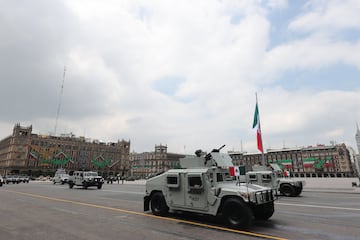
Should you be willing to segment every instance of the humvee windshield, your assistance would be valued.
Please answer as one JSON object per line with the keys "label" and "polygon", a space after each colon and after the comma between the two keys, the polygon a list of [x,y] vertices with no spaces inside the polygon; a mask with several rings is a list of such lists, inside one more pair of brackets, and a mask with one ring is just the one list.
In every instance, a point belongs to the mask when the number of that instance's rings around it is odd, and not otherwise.
{"label": "humvee windshield", "polygon": [[231,181],[235,180],[234,179],[232,176],[231,177],[229,173],[217,173],[217,182]]}
{"label": "humvee windshield", "polygon": [[262,177],[263,181],[271,181],[272,178],[270,174],[266,174],[262,175]]}

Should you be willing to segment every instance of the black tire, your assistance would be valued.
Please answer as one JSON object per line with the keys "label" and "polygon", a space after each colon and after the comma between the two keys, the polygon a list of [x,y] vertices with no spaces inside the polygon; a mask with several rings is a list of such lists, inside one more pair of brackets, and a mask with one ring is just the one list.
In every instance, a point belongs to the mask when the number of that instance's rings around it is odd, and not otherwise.
{"label": "black tire", "polygon": [[265,204],[264,204],[254,207],[254,209],[253,210],[255,219],[260,220],[267,220],[273,215],[274,211],[274,202],[270,202]]}
{"label": "black tire", "polygon": [[300,195],[302,191],[302,187],[296,187],[295,190],[295,196],[299,196]]}
{"label": "black tire", "polygon": [[84,189],[87,189],[88,187],[87,183],[85,182],[83,186]]}
{"label": "black tire", "polygon": [[102,187],[102,184],[100,184],[96,187],[99,189],[103,188]]}
{"label": "black tire", "polygon": [[224,203],[222,210],[222,219],[225,224],[230,226],[233,227],[247,227],[252,225],[253,214],[251,208],[245,203],[240,199],[236,198],[228,198]]}
{"label": "black tire", "polygon": [[55,180],[54,182],[53,180],[53,184],[56,184]]}
{"label": "black tire", "polygon": [[162,193],[161,192],[157,192],[153,194],[151,198],[151,209],[153,214],[159,216],[163,216],[167,214],[169,209],[167,205],[164,197]]}
{"label": "black tire", "polygon": [[73,182],[69,182],[69,188],[72,189],[74,185]]}
{"label": "black tire", "polygon": [[284,195],[288,197],[292,197],[295,196],[295,191],[294,187],[288,184],[282,184],[280,187],[280,192]]}

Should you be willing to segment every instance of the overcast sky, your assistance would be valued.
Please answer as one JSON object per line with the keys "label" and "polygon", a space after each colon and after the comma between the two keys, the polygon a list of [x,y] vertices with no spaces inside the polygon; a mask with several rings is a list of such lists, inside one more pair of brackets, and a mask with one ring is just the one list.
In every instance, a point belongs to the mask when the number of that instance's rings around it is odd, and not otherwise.
{"label": "overcast sky", "polygon": [[[315,0],[309,1],[263,0],[198,0],[151,0],[107,1],[101,0],[0,0],[0,140],[10,135],[16,122],[24,126],[32,125],[34,134],[56,134],[69,133],[106,142],[113,142],[123,139],[131,141],[131,151],[142,152],[154,150],[155,144],[167,144],[169,152],[192,153],[197,149],[209,151],[226,143],[226,150],[257,152],[256,135],[252,128],[257,92],[264,149],[277,149],[285,147],[297,147],[321,144],[344,143],[355,148],[356,123],[360,120],[360,0]],[[65,65],[66,69],[62,96],[61,89]],[[60,112],[56,126],[57,109],[61,101]]]}

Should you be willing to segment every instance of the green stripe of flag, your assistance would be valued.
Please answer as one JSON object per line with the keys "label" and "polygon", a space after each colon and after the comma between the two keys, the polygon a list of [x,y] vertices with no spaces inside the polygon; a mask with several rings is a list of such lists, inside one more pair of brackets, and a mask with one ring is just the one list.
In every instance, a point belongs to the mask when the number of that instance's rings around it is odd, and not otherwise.
{"label": "green stripe of flag", "polygon": [[257,115],[259,115],[258,110],[258,105],[256,102],[256,106],[254,116],[253,127],[254,129],[257,125],[259,120],[259,116]]}

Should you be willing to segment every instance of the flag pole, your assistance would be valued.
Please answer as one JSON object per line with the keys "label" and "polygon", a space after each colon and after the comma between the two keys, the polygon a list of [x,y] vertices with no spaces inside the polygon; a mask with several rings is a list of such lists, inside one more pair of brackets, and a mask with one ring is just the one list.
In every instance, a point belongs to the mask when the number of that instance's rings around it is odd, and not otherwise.
{"label": "flag pole", "polygon": [[[261,151],[261,160],[262,166],[265,166],[265,161],[264,154],[263,145],[262,136],[261,127],[260,118],[259,109],[258,112],[258,126],[260,133],[261,137],[260,140],[262,148]],[[259,108],[258,105],[258,101],[257,92],[255,93],[256,97],[256,104],[257,108]]]}

